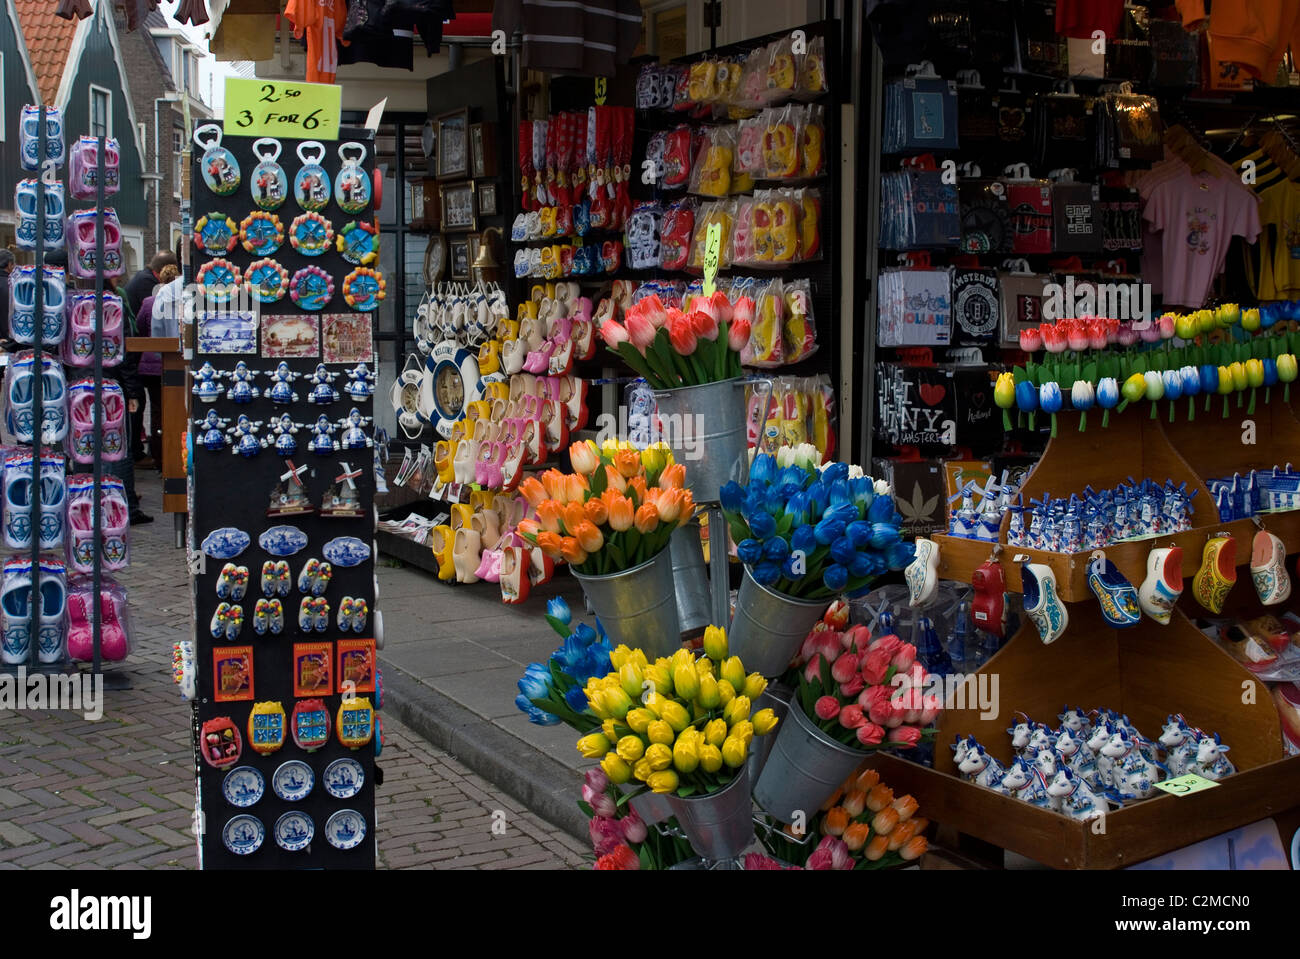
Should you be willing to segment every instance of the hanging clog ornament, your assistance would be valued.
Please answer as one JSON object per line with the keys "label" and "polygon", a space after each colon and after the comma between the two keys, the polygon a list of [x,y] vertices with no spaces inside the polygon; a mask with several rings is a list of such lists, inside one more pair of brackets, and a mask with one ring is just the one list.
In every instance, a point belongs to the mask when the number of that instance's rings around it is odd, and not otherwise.
{"label": "hanging clog ornament", "polygon": [[255,140],[251,150],[259,160],[252,173],[251,185],[254,202],[261,210],[272,211],[277,209],[285,202],[288,192],[288,179],[283,169],[277,162],[282,148],[278,140],[268,137]]}
{"label": "hanging clog ornament", "polygon": [[306,256],[318,256],[323,254],[330,246],[334,239],[334,232],[330,221],[318,213],[310,212],[299,215],[292,222],[289,235],[292,247],[300,254]]}
{"label": "hanging clog ornament", "polygon": [[242,281],[241,274],[238,266],[226,259],[218,258],[202,265],[195,276],[201,294],[215,303],[224,303],[229,301]]}
{"label": "hanging clog ornament", "polygon": [[245,274],[245,281],[255,299],[260,303],[273,303],[279,301],[288,292],[290,284],[290,276],[288,271],[274,259],[265,258],[254,262],[249,265]]}
{"label": "hanging clog ornament", "polygon": [[284,229],[279,217],[273,213],[262,211],[254,211],[239,224],[239,240],[244,250],[252,255],[264,257],[272,254],[279,249],[285,238]]}
{"label": "hanging clog ornament", "polygon": [[293,276],[290,283],[290,295],[293,301],[306,311],[319,311],[332,299],[335,290],[332,277],[324,270],[315,266],[308,266],[297,271]]}
{"label": "hanging clog ornament", "polygon": [[298,204],[304,211],[315,212],[325,209],[330,199],[330,183],[328,174],[321,164],[326,152],[325,146],[317,141],[304,141],[297,147],[297,153],[303,165],[294,178],[294,194]]}
{"label": "hanging clog ornament", "polygon": [[222,130],[218,124],[204,124],[194,132],[194,141],[203,151],[200,161],[200,166],[202,177],[210,190],[220,196],[229,196],[238,190],[241,180],[240,170],[238,162],[229,150],[221,146]]}
{"label": "hanging clog ornament", "polygon": [[361,212],[369,205],[371,194],[371,185],[369,176],[361,165],[366,157],[366,147],[358,142],[350,141],[338,146],[338,152],[342,165],[336,179],[334,191],[336,204],[347,213],[354,214]]}
{"label": "hanging clog ornament", "polygon": [[233,251],[237,241],[237,229],[234,219],[216,211],[203,216],[195,223],[194,234],[195,246],[208,256],[217,257],[223,256]]}
{"label": "hanging clog ornament", "polygon": [[348,262],[354,265],[369,266],[379,258],[379,227],[374,221],[350,221],[338,232],[336,240],[337,252]]}
{"label": "hanging clog ornament", "polygon": [[385,297],[386,284],[380,272],[366,267],[359,267],[346,276],[343,282],[343,292],[345,300],[352,309],[362,312],[374,311]]}
{"label": "hanging clog ornament", "polygon": [[256,702],[250,713],[248,721],[248,745],[262,756],[270,755],[280,749],[284,744],[286,736],[286,715],[282,704],[277,701]]}

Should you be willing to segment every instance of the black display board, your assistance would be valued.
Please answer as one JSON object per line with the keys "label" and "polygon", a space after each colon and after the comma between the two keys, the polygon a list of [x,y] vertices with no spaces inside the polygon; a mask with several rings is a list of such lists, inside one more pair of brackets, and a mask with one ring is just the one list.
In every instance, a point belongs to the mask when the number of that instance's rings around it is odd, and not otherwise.
{"label": "black display board", "polygon": [[[363,515],[359,518],[324,517],[319,513],[267,517],[272,494],[288,467],[273,445],[248,459],[226,446],[220,452],[206,450],[193,423],[191,518],[194,550],[212,530],[231,526],[250,534],[251,544],[231,562],[249,569],[242,630],[235,641],[213,640],[209,626],[218,605],[217,582],[225,560],[204,557],[205,570],[193,577],[196,615],[197,727],[214,717],[230,717],[243,739],[242,754],[236,766],[218,770],[199,759],[203,868],[301,868],[372,869],[376,860],[374,803],[376,743],[381,741],[377,711],[375,742],[354,750],[339,743],[337,718],[341,699],[337,644],[342,639],[374,639],[377,585],[374,572],[374,453],[372,448],[340,450],[326,456],[310,451],[311,426],[323,412],[332,422],[345,418],[355,406],[364,417],[373,416],[373,399],[355,400],[344,389],[353,362],[327,364],[340,399],[325,406],[307,402],[313,385],[306,380],[325,356],[283,359],[293,370],[305,375],[292,384],[298,400],[280,405],[263,396],[244,404],[227,399],[228,378],[216,402],[191,401],[191,417],[202,418],[213,408],[233,426],[241,413],[264,422],[258,436],[269,436],[269,422],[285,413],[307,427],[298,433],[293,465],[310,469],[301,476],[309,499],[318,509],[346,462],[361,474],[354,479]],[[329,643],[331,656],[332,688],[310,697],[323,699],[331,719],[328,744],[310,753],[293,742],[291,720],[295,698],[293,653],[295,643]],[[282,598],[285,624],[279,635],[256,633],[253,622],[264,560],[279,560],[259,546],[259,534],[276,525],[295,526],[308,536],[307,545],[290,558],[290,593]],[[302,212],[293,194],[294,177],[302,166],[296,151],[300,141],[283,140],[278,161],[288,178],[288,197],[276,212],[285,227],[285,242],[271,256],[292,274],[306,266],[319,266],[333,277],[336,292],[322,312],[359,316],[343,299],[343,278],[355,268],[331,246],[320,256],[302,256],[289,242],[290,223]],[[323,597],[330,605],[327,630],[306,632],[299,628],[299,576],[308,558],[325,559],[321,547],[335,537],[356,537],[371,548],[369,559],[353,567],[335,564]],[[240,222],[258,208],[253,200],[254,139],[227,135],[221,143],[238,161],[242,180],[234,195],[223,197],[211,191],[203,179],[202,150],[194,151],[193,208],[196,220],[215,212]],[[326,141],[323,161],[331,183],[329,206],[319,211],[339,231],[349,221],[374,219],[373,202],[359,213],[346,213],[336,203],[333,187],[340,169],[339,144],[355,140],[367,150],[362,164],[374,184],[374,132],[343,127],[337,141]],[[230,702],[215,701],[214,651],[251,645],[253,652],[252,700]],[[249,744],[248,719],[254,702],[278,701],[285,710],[285,745],[267,757],[258,754]],[[260,328],[256,354],[207,353],[196,335],[193,370],[208,362],[217,370],[232,370],[240,359],[259,373],[254,383],[263,393],[282,357],[268,357]],[[264,795],[249,808],[236,808],[223,796],[223,782],[230,768],[254,766],[264,779]],[[344,756],[358,760],[365,772],[364,785],[356,796],[333,799],[324,786],[325,767]],[[277,768],[291,760],[303,760],[316,777],[309,795],[295,803],[277,797],[272,784]],[[234,855],[223,842],[223,829],[233,817],[246,813],[259,819],[266,833],[260,847],[249,855]],[[365,839],[351,849],[338,850],[324,838],[328,817],[342,809],[356,810],[366,819]],[[311,817],[315,835],[307,849],[290,853],[276,844],[276,820],[294,809]],[[364,597],[369,610],[364,632],[341,631],[337,619],[343,596]],[[262,316],[318,315],[300,308],[287,293],[278,303],[258,305]],[[244,269],[257,258],[238,245],[224,257]],[[378,708],[382,684],[376,674],[376,692],[356,691]],[[196,248],[192,252],[195,273],[211,258]],[[366,436],[373,436],[373,424],[365,425]],[[373,355],[366,362],[374,373]]]}

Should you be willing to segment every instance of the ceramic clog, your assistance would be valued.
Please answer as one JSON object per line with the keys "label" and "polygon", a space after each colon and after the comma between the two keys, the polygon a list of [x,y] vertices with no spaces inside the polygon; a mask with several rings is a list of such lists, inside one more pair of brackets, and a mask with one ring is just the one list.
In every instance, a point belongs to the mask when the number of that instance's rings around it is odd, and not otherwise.
{"label": "ceramic clog", "polygon": [[1060,600],[1054,573],[1048,565],[1025,562],[1021,566],[1024,610],[1036,627],[1044,644],[1050,644],[1060,637],[1068,626],[1068,613],[1064,603]]}
{"label": "ceramic clog", "polygon": [[1152,549],[1148,556],[1146,577],[1138,590],[1138,600],[1141,610],[1151,619],[1164,626],[1170,622],[1173,609],[1183,590],[1182,567],[1182,549],[1176,547]]}
{"label": "ceramic clog", "polygon": [[915,608],[929,605],[933,600],[938,584],[938,563],[939,551],[938,544],[932,540],[917,536],[915,543],[915,557],[904,573],[909,592],[909,606]]}
{"label": "ceramic clog", "polygon": [[1096,551],[1089,562],[1087,580],[1090,588],[1097,597],[1100,604],[1103,616],[1110,625],[1116,628],[1130,627],[1137,624],[1141,617],[1138,594],[1136,590],[1102,551]]}
{"label": "ceramic clog", "polygon": [[1290,596],[1291,582],[1285,567],[1286,550],[1282,540],[1265,530],[1259,530],[1255,535],[1252,547],[1251,576],[1263,605],[1275,605],[1283,602]]}
{"label": "ceramic clog", "polygon": [[1204,548],[1202,565],[1193,579],[1193,590],[1196,600],[1205,608],[1216,615],[1222,612],[1224,602],[1236,581],[1236,540],[1230,536],[1217,536],[1208,540]]}
{"label": "ceramic clog", "polygon": [[972,574],[972,584],[975,590],[971,609],[972,620],[979,629],[1001,638],[1005,630],[1005,576],[1001,567],[998,563],[990,559],[976,568]]}

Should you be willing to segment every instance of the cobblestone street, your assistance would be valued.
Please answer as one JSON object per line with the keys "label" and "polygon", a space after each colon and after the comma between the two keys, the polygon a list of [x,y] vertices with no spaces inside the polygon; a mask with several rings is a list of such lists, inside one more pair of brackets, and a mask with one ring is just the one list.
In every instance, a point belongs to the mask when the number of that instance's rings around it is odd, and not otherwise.
{"label": "cobblestone street", "polygon": [[[156,517],[154,524],[132,527],[130,568],[118,577],[130,590],[134,648],[126,663],[110,665],[106,671],[121,674],[132,684],[128,690],[105,690],[104,717],[98,722],[85,721],[80,713],[46,711],[0,712],[0,868],[197,868],[196,843],[190,831],[194,796],[193,756],[189,731],[190,706],[181,701],[170,675],[172,642],[189,635],[189,597],[182,550],[175,549],[172,517],[161,512],[159,481],[151,470],[136,476],[145,509]],[[379,762],[386,778],[376,793],[380,868],[580,868],[589,848],[526,810],[518,802],[418,736],[385,709],[385,746]]]}

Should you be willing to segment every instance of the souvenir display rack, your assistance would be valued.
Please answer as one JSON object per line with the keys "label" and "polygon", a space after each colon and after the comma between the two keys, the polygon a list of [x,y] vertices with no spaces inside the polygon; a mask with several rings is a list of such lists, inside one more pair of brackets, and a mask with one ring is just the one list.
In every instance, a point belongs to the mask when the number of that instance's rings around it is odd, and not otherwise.
{"label": "souvenir display rack", "polygon": [[[382,636],[374,568],[374,461],[371,395],[349,395],[349,372],[361,362],[374,369],[373,327],[351,327],[352,343],[334,354],[326,333],[330,315],[373,318],[345,303],[342,279],[356,268],[329,244],[319,255],[305,256],[291,244],[289,223],[303,212],[294,195],[301,141],[283,140],[280,158],[289,194],[275,212],[286,228],[282,244],[271,255],[292,275],[305,268],[318,267],[334,281],[334,294],[322,305],[301,306],[286,293],[276,302],[260,304],[260,317],[242,353],[208,352],[219,343],[206,333],[202,311],[196,318],[191,377],[200,383],[205,364],[226,375],[214,402],[191,402],[190,552],[194,574],[196,706],[194,723],[203,868],[374,868],[376,860],[374,797],[383,732],[377,712],[383,700],[375,649]],[[226,136],[219,146],[230,151],[244,176],[232,195],[220,196],[205,184],[203,150],[194,151],[191,198],[197,216],[241,221],[255,210],[251,172],[258,161],[251,138]],[[347,222],[373,220],[373,187],[362,209],[345,213],[333,192],[342,166],[339,144],[358,143],[366,152],[360,167],[374,185],[374,131],[344,128],[320,151],[330,197],[319,213],[340,230]],[[243,626],[234,639],[214,638],[209,628],[221,600],[216,590],[225,563],[248,567]],[[217,452],[205,448],[201,420],[211,411],[235,424],[240,415],[266,424],[256,438],[268,438],[268,447],[247,458],[225,444]],[[256,602],[267,596],[260,582],[264,561],[287,562],[290,582],[277,597],[283,609],[283,629],[258,635],[254,625]],[[318,416],[336,423],[358,410],[366,446],[318,454],[308,447]],[[264,756],[252,748],[250,718],[255,702],[280,704],[283,746]],[[328,717],[328,741],[311,751],[297,745],[292,720],[296,705],[318,699]],[[243,744],[238,761],[219,769],[203,755],[210,723],[227,716]],[[308,317],[312,341],[287,355],[268,347],[266,323],[282,317],[291,321],[278,329],[296,330],[299,318]],[[232,769],[250,767],[262,778],[261,796],[245,809],[229,801],[223,787]],[[361,713],[369,701],[371,737],[356,749],[340,742],[340,720],[352,694]],[[261,828],[261,844],[251,852],[236,854],[222,837],[228,825],[242,815],[255,817]],[[277,841],[277,822],[293,811],[309,817],[314,835],[304,848],[291,851]],[[247,547],[230,559],[203,554],[205,539],[225,527],[247,534]],[[327,840],[330,818],[348,809],[361,815],[365,835],[357,842],[355,824],[339,848]],[[232,371],[241,360],[254,370],[255,399],[239,404],[227,396]],[[332,560],[332,574],[318,597],[298,587],[307,560]],[[266,394],[271,372],[283,361],[298,377],[289,386],[294,401],[275,404]],[[297,450],[282,456],[268,427],[285,414],[305,426],[296,432]],[[330,403],[308,403],[318,364],[324,364],[339,398]],[[329,603],[323,629],[300,627],[300,607],[305,598]],[[339,608],[345,596],[366,602],[362,630],[341,627]],[[355,508],[347,515],[325,516],[320,509],[347,486],[355,493]],[[340,790],[326,770],[337,762],[355,763],[361,774]],[[354,687],[346,685],[342,656],[357,643],[360,667]],[[268,511],[282,492],[313,507],[312,512]],[[237,238],[226,258],[241,270],[258,257],[244,249]],[[288,763],[300,764],[280,774],[290,801],[276,791],[277,773]],[[213,258],[196,249],[191,255],[199,270]],[[281,525],[295,528],[303,535],[268,532]],[[335,425],[333,440],[342,440],[344,431]]]}

